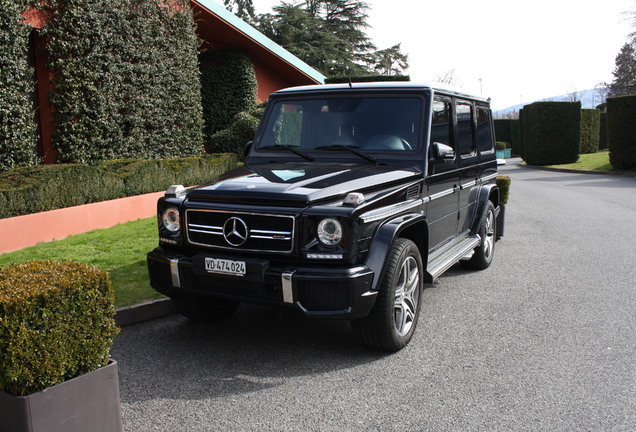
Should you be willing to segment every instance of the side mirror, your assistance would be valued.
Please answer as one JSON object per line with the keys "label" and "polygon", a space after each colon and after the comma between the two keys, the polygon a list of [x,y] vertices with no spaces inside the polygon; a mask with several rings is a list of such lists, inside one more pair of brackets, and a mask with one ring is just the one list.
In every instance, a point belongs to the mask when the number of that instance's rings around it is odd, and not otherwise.
{"label": "side mirror", "polygon": [[453,148],[447,145],[438,142],[434,142],[431,147],[432,157],[435,161],[444,162],[451,161],[455,159],[455,152]]}
{"label": "side mirror", "polygon": [[246,157],[249,153],[251,149],[253,142],[254,141],[248,141],[245,145],[243,153],[243,156]]}

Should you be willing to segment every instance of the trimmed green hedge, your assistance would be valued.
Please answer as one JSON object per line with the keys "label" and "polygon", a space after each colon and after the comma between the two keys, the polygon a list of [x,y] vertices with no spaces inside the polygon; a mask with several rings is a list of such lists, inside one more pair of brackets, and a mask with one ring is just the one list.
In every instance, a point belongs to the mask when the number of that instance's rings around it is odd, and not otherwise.
{"label": "trimmed green hedge", "polygon": [[120,158],[161,158],[191,156],[203,153],[203,124],[197,51],[199,44],[188,0],[174,0],[166,3],[151,0],[47,0],[52,19],[44,32],[48,39],[47,50],[51,60],[49,66],[54,75],[50,97],[56,128],[53,138],[60,162],[90,164]]}
{"label": "trimmed green hedge", "polygon": [[607,112],[600,112],[600,118],[599,141],[599,149],[608,149],[609,147],[608,141],[607,118]]}
{"label": "trimmed green hedge", "polygon": [[583,109],[581,112],[581,130],[580,153],[585,154],[595,153],[599,150],[600,128],[600,111],[596,109]]}
{"label": "trimmed green hedge", "polygon": [[108,363],[112,343],[118,332],[114,319],[115,312],[113,291],[108,273],[95,267],[73,262],[33,261],[0,268],[0,390],[14,395],[28,395],[102,367]]}
{"label": "trimmed green hedge", "polygon": [[210,140],[214,134],[229,127],[236,115],[242,112],[251,112],[257,105],[257,82],[254,68],[248,55],[240,50],[225,50],[216,52],[205,52],[199,55],[201,72],[201,88],[206,140],[210,148]]}
{"label": "trimmed green hedge", "polygon": [[35,108],[31,96],[35,89],[33,81],[33,70],[28,63],[29,42],[30,26],[21,22],[25,19],[21,14],[29,4],[29,0],[3,0],[0,9],[0,171],[6,170],[21,166],[27,166],[38,162],[33,149],[37,141],[37,127],[35,121]]}
{"label": "trimmed green hedge", "polygon": [[211,137],[208,151],[213,152],[231,152],[237,154],[241,159],[244,152],[245,146],[249,141],[253,140],[259,124],[260,119],[246,112],[241,112],[234,117],[231,124],[227,129],[217,132]]}
{"label": "trimmed green hedge", "polygon": [[632,170],[636,169],[636,95],[607,98],[608,129],[609,149],[610,162],[614,168],[620,170]]}
{"label": "trimmed green hedge", "polygon": [[235,154],[225,154],[176,159],[152,160],[115,160],[97,166],[77,165],[72,164],[44,165],[20,168],[0,174],[0,218],[4,218],[119,198],[164,190],[172,184],[182,184],[188,186],[204,183],[236,166],[237,158]]}
{"label": "trimmed green hedge", "polygon": [[523,158],[529,165],[548,165],[573,163],[578,160],[580,148],[581,126],[581,102],[536,102],[523,107]]}

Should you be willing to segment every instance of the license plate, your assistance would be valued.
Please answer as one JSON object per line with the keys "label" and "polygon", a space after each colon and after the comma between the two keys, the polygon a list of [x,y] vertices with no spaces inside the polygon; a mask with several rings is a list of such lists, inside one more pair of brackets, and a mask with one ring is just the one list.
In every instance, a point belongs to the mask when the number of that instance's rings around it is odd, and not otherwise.
{"label": "license plate", "polygon": [[238,261],[222,259],[213,258],[205,257],[205,268],[207,272],[221,274],[238,276],[242,276],[246,274],[246,263],[242,261]]}

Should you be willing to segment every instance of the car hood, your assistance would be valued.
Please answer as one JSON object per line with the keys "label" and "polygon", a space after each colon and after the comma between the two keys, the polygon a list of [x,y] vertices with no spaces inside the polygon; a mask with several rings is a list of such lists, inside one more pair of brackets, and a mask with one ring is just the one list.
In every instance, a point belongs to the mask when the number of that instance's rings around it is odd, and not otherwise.
{"label": "car hood", "polygon": [[361,192],[383,188],[395,183],[402,183],[408,179],[421,177],[421,171],[416,167],[410,167],[362,164],[344,164],[289,163],[285,164],[275,164],[246,166],[230,171],[208,183],[188,190],[188,201],[229,201],[235,203],[249,202],[253,203],[279,205],[282,201],[291,206],[304,206],[317,202],[330,200],[343,197],[350,192]]}

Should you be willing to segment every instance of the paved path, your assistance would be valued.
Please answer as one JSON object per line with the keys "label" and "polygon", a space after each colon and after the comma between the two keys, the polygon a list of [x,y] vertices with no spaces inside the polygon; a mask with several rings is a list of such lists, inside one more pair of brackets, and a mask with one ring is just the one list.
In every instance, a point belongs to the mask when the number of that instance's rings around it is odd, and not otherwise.
{"label": "paved path", "polygon": [[252,305],[242,306],[233,318],[220,324],[194,325],[178,315],[124,328],[111,352],[119,365],[125,431],[132,432],[159,431],[538,431],[636,431],[636,178],[548,172],[508,165],[501,170],[512,177],[511,197],[507,210],[505,238],[497,244],[494,264],[484,272],[468,272],[456,266],[425,291],[423,311],[415,338],[405,350],[389,356],[357,345],[346,323],[307,321],[293,312]]}

